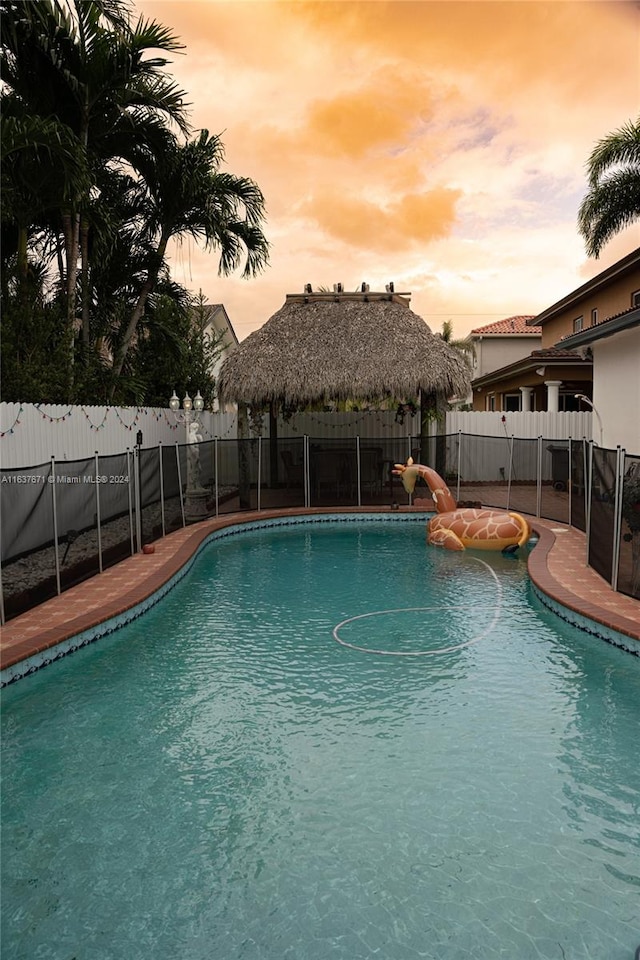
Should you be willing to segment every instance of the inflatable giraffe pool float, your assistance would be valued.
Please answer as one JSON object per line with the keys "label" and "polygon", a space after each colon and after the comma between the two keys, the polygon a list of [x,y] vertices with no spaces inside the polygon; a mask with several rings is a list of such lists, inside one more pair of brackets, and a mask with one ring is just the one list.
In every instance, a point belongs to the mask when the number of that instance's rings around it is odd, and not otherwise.
{"label": "inflatable giraffe pool float", "polygon": [[393,474],[400,476],[406,493],[412,494],[418,479],[422,478],[430,489],[438,514],[427,523],[427,542],[450,550],[461,551],[469,547],[484,550],[498,550],[513,549],[523,546],[531,536],[528,522],[518,513],[490,509],[458,508],[455,500],[442,478],[431,468],[415,463],[410,457],[406,464],[394,464]]}

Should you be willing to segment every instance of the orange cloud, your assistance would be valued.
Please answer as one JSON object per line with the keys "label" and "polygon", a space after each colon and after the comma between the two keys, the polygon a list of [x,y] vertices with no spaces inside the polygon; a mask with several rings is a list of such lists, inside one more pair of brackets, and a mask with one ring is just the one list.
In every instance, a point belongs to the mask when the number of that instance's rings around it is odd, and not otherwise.
{"label": "orange cloud", "polygon": [[425,244],[449,234],[455,222],[455,206],[461,192],[445,188],[437,188],[423,193],[406,195],[399,200],[383,207],[367,200],[327,192],[317,195],[301,206],[300,211],[303,215],[314,220],[318,227],[336,239],[355,247],[380,251],[397,251],[420,243]]}
{"label": "orange cloud", "polygon": [[406,145],[413,131],[433,117],[433,98],[424,81],[406,67],[400,72],[387,67],[376,71],[358,89],[343,91],[329,99],[318,100],[312,103],[306,118],[306,129],[302,136],[320,152],[342,153],[358,158],[377,148]]}

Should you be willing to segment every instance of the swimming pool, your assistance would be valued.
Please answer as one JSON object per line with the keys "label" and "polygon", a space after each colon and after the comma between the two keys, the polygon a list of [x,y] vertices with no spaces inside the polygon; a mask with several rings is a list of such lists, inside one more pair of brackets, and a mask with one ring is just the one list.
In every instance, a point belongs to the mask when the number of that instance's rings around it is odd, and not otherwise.
{"label": "swimming pool", "polygon": [[545,958],[628,960],[640,941],[640,771],[636,752],[640,696],[640,660],[561,622],[532,595],[523,559],[448,553],[425,547],[424,524],[349,521],[275,527],[235,533],[206,547],[186,577],[151,610],[119,631],[3,691],[2,886],[2,957],[301,960]]}

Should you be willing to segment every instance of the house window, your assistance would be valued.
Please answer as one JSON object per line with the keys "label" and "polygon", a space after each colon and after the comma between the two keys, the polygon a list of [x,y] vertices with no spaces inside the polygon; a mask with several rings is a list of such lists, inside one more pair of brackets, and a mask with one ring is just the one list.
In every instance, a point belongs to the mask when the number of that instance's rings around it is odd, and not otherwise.
{"label": "house window", "polygon": [[592,309],[591,312],[591,326],[595,326],[598,322],[598,310],[596,309]]}
{"label": "house window", "polygon": [[640,307],[640,289],[631,294],[631,303],[632,307]]}
{"label": "house window", "polygon": [[584,320],[583,316],[578,316],[580,317],[575,318],[573,322],[573,332],[576,333],[583,329],[583,320]]}
{"label": "house window", "polygon": [[495,411],[496,407],[496,399],[495,394],[491,394],[486,397],[486,407],[487,411]]}
{"label": "house window", "polygon": [[560,412],[565,412],[578,411],[580,408],[580,402],[573,393],[560,393],[559,397],[558,408]]}
{"label": "house window", "polygon": [[521,393],[504,393],[503,398],[502,409],[505,411],[516,412],[520,411]]}

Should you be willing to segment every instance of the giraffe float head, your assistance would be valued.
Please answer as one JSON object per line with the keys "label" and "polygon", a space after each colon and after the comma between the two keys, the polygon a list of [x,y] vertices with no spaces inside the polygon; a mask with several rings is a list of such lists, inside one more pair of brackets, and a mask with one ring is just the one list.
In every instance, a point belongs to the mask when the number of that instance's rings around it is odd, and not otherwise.
{"label": "giraffe float head", "polygon": [[435,470],[421,464],[415,464],[411,456],[405,464],[395,464],[392,473],[401,477],[405,491],[409,494],[413,494],[417,480],[420,476],[429,487],[438,513],[445,513],[456,509],[457,504],[455,499],[444,481]]}

